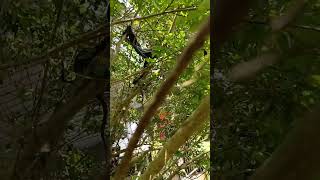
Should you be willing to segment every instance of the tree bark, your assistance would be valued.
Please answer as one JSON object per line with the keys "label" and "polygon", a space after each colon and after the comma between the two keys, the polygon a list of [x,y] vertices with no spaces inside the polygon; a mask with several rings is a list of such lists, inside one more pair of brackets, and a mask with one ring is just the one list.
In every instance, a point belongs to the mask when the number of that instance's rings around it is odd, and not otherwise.
{"label": "tree bark", "polygon": [[320,133],[320,105],[311,112],[306,115],[306,117],[296,122],[294,128],[287,136],[283,143],[277,149],[272,155],[261,167],[257,169],[253,176],[250,177],[250,180],[295,180],[302,179],[307,180],[320,179],[320,139],[319,141]]}

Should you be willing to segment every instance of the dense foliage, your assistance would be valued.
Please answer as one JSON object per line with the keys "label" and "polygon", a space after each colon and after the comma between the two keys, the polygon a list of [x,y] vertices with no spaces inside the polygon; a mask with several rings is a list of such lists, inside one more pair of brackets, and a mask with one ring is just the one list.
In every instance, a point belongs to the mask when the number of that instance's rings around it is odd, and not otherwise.
{"label": "dense foliage", "polygon": [[[120,144],[121,148],[125,148],[125,144],[127,136],[135,127],[145,108],[151,100],[152,96],[160,86],[176,63],[177,59],[197,28],[204,18],[209,15],[209,1],[153,1],[153,3],[148,3],[141,1],[111,1],[112,7],[111,16],[114,22],[132,18],[134,19],[128,22],[113,26],[111,30],[112,42],[111,54],[112,59],[111,72],[112,76],[111,83],[111,112],[112,136],[114,145]],[[131,173],[132,177],[137,176],[148,166],[148,162],[152,160],[166,142],[178,129],[181,125],[196,108],[199,104],[201,99],[209,93],[209,69],[210,65],[209,61],[210,53],[209,42],[207,42],[203,49],[194,56],[192,63],[183,74],[161,108],[157,112],[157,116],[152,119],[152,121],[139,144],[143,150],[134,156],[140,160],[132,168]],[[187,162],[200,155],[203,155],[197,160],[191,161],[190,165],[186,167],[190,170],[182,170],[177,173],[184,176],[196,168],[204,172],[209,166],[209,157],[207,153],[209,149],[209,125],[208,123],[204,129],[187,142],[187,144],[176,153],[174,158],[172,159],[158,176],[161,179],[167,177],[177,169],[176,165],[183,161]],[[143,59],[125,40],[121,38],[122,34],[128,25],[131,25],[136,35],[137,39],[144,49],[152,49],[156,59]],[[144,70],[148,70],[148,75],[135,85],[131,83]],[[144,60],[148,61],[148,69],[143,69]],[[156,16],[141,20],[140,17],[147,17],[155,14]],[[169,12],[173,10],[178,10],[175,12]],[[145,150],[149,148],[149,152]]]}
{"label": "dense foliage", "polygon": [[319,102],[319,86],[318,81],[319,67],[319,47],[318,43],[320,39],[319,18],[319,1],[309,1],[289,26],[279,31],[272,31],[269,21],[286,14],[288,9],[297,6],[296,1],[259,1],[250,9],[249,16],[240,25],[235,28],[236,32],[223,46],[216,57],[216,71],[225,75],[238,63],[249,61],[270,52],[280,53],[280,59],[271,66],[265,68],[255,76],[240,83],[226,82],[224,78],[216,77],[213,88],[215,93],[214,100],[218,116],[214,124],[215,134],[213,149],[215,156],[212,161],[213,174],[219,179],[246,179],[273,153],[277,146],[281,144],[286,134],[291,130],[293,122],[301,117],[315,105]]}

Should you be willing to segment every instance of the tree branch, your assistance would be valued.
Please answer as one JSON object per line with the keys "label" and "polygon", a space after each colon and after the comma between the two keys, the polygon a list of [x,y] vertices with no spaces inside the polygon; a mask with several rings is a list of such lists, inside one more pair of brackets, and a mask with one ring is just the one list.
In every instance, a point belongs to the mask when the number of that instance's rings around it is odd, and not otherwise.
{"label": "tree branch", "polygon": [[[53,113],[45,123],[40,126],[36,129],[35,133],[30,133],[23,139],[25,139],[21,153],[17,162],[12,170],[13,178],[24,179],[28,175],[33,175],[32,172],[28,172],[28,168],[33,161],[36,165],[40,163],[37,159],[37,155],[41,155],[43,147],[48,147],[49,152],[53,151],[56,145],[63,134],[66,127],[67,123],[80,109],[86,105],[89,99],[95,98],[96,93],[103,92],[104,88],[104,83],[99,81],[93,81],[83,80],[80,87],[74,90],[75,94],[67,103],[59,106]],[[42,164],[38,167],[44,168]]]}
{"label": "tree branch", "polygon": [[111,23],[111,27],[112,26],[128,22],[135,21],[139,21],[147,19],[158,16],[167,14],[171,13],[187,11],[192,11],[197,9],[197,7],[188,7],[186,8],[176,9],[168,11],[166,11],[159,13],[146,16],[142,17],[131,18],[129,19],[116,21]]}
{"label": "tree branch", "polygon": [[104,29],[108,27],[104,25],[102,26],[101,26],[97,29],[93,31],[86,33],[85,33],[81,35],[77,38],[66,43],[62,43],[62,44],[57,46],[57,47],[51,49],[44,54],[39,56],[33,57],[23,62],[16,62],[5,64],[0,65],[0,70],[3,70],[12,67],[16,67],[29,64],[30,65],[32,65],[42,63],[47,61],[48,59],[48,57],[58,54],[58,52],[62,51],[66,49],[77,45],[81,43],[86,42],[91,39],[108,35]]}
{"label": "tree branch", "polygon": [[203,153],[195,157],[179,166],[171,173],[167,179],[171,180],[171,179],[183,169],[187,168],[187,166],[199,159],[203,157],[204,155],[208,153],[209,152],[204,152],[206,153]]}
{"label": "tree branch", "polygon": [[157,175],[166,163],[179,148],[181,146],[196,132],[200,130],[203,124],[208,120],[210,110],[210,101],[209,96],[206,96],[201,102],[201,103],[198,107],[192,114],[185,122],[167,142],[160,152],[159,152],[157,156],[150,164],[145,171],[141,177],[142,180],[146,180],[153,179],[155,175]]}
{"label": "tree branch", "polygon": [[272,155],[261,167],[257,169],[253,176],[250,177],[250,180],[294,180],[305,179],[309,180],[314,179],[319,179],[320,175],[320,153],[320,142],[318,138],[320,135],[320,118],[320,106],[314,108],[313,111],[307,114],[304,119],[297,121],[294,128],[287,136],[283,143],[277,149]]}
{"label": "tree branch", "polygon": [[[320,32],[320,27],[316,27],[303,25],[291,24],[293,25],[288,25],[288,27],[307,30],[313,31]],[[254,20],[244,20],[245,23],[254,24],[260,25],[264,25],[268,26],[270,25],[266,22]]]}
{"label": "tree branch", "polygon": [[295,19],[302,9],[308,0],[295,0],[293,5],[291,6],[290,7],[285,14],[281,16],[276,18],[273,21],[272,19],[270,23],[272,30],[273,31],[278,31],[283,29],[287,26]]}

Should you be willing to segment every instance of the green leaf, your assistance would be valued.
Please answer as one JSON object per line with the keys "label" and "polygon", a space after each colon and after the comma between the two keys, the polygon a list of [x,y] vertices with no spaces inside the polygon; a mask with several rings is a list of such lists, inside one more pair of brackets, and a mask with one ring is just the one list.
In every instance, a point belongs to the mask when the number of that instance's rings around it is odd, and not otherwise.
{"label": "green leaf", "polygon": [[319,87],[320,87],[320,75],[312,75],[311,77],[312,85]]}
{"label": "green leaf", "polygon": [[83,3],[85,4],[81,4],[79,10],[80,10],[80,14],[84,14],[87,10],[90,5],[90,3],[88,2]]}

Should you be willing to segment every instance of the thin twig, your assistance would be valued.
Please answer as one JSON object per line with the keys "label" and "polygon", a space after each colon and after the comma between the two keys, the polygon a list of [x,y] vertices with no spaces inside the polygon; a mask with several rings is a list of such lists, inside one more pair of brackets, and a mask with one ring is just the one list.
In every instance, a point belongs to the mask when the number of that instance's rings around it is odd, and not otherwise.
{"label": "thin twig", "polygon": [[195,10],[198,8],[196,7],[188,7],[186,8],[176,9],[172,10],[159,13],[146,16],[142,17],[132,18],[124,20],[116,21],[111,23],[111,27],[112,26],[128,22],[134,21],[138,21],[147,19],[158,16],[166,14],[178,12],[189,11]]}
{"label": "thin twig", "polygon": [[164,12],[171,6],[174,1],[175,0],[171,0],[171,1],[168,5],[164,10],[163,12]]}
{"label": "thin twig", "polygon": [[179,166],[173,171],[167,179],[171,180],[175,175],[179,173],[179,170],[180,172],[183,168],[184,169],[189,165],[199,159],[203,157],[202,156],[206,155],[207,154],[209,153],[207,152],[205,152],[195,157]]}
{"label": "thin twig", "polygon": [[[288,27],[307,30],[313,31],[320,32],[320,27],[316,27],[304,25],[299,25],[291,24],[293,25],[289,25]],[[254,20],[245,20],[244,22],[251,24],[264,25],[268,26],[270,25],[266,22]]]}
{"label": "thin twig", "polygon": [[55,55],[59,52],[68,48],[75,46],[79,44],[98,37],[104,36],[107,34],[100,28],[98,28],[98,29],[81,35],[77,38],[66,43],[59,45],[55,48],[50,49],[48,52],[42,55],[30,58],[29,60],[22,62],[16,62],[5,64],[0,65],[0,70],[6,69],[11,67],[15,67],[23,65],[28,65],[26,64],[32,65],[42,63],[47,61],[48,59],[48,57]]}

